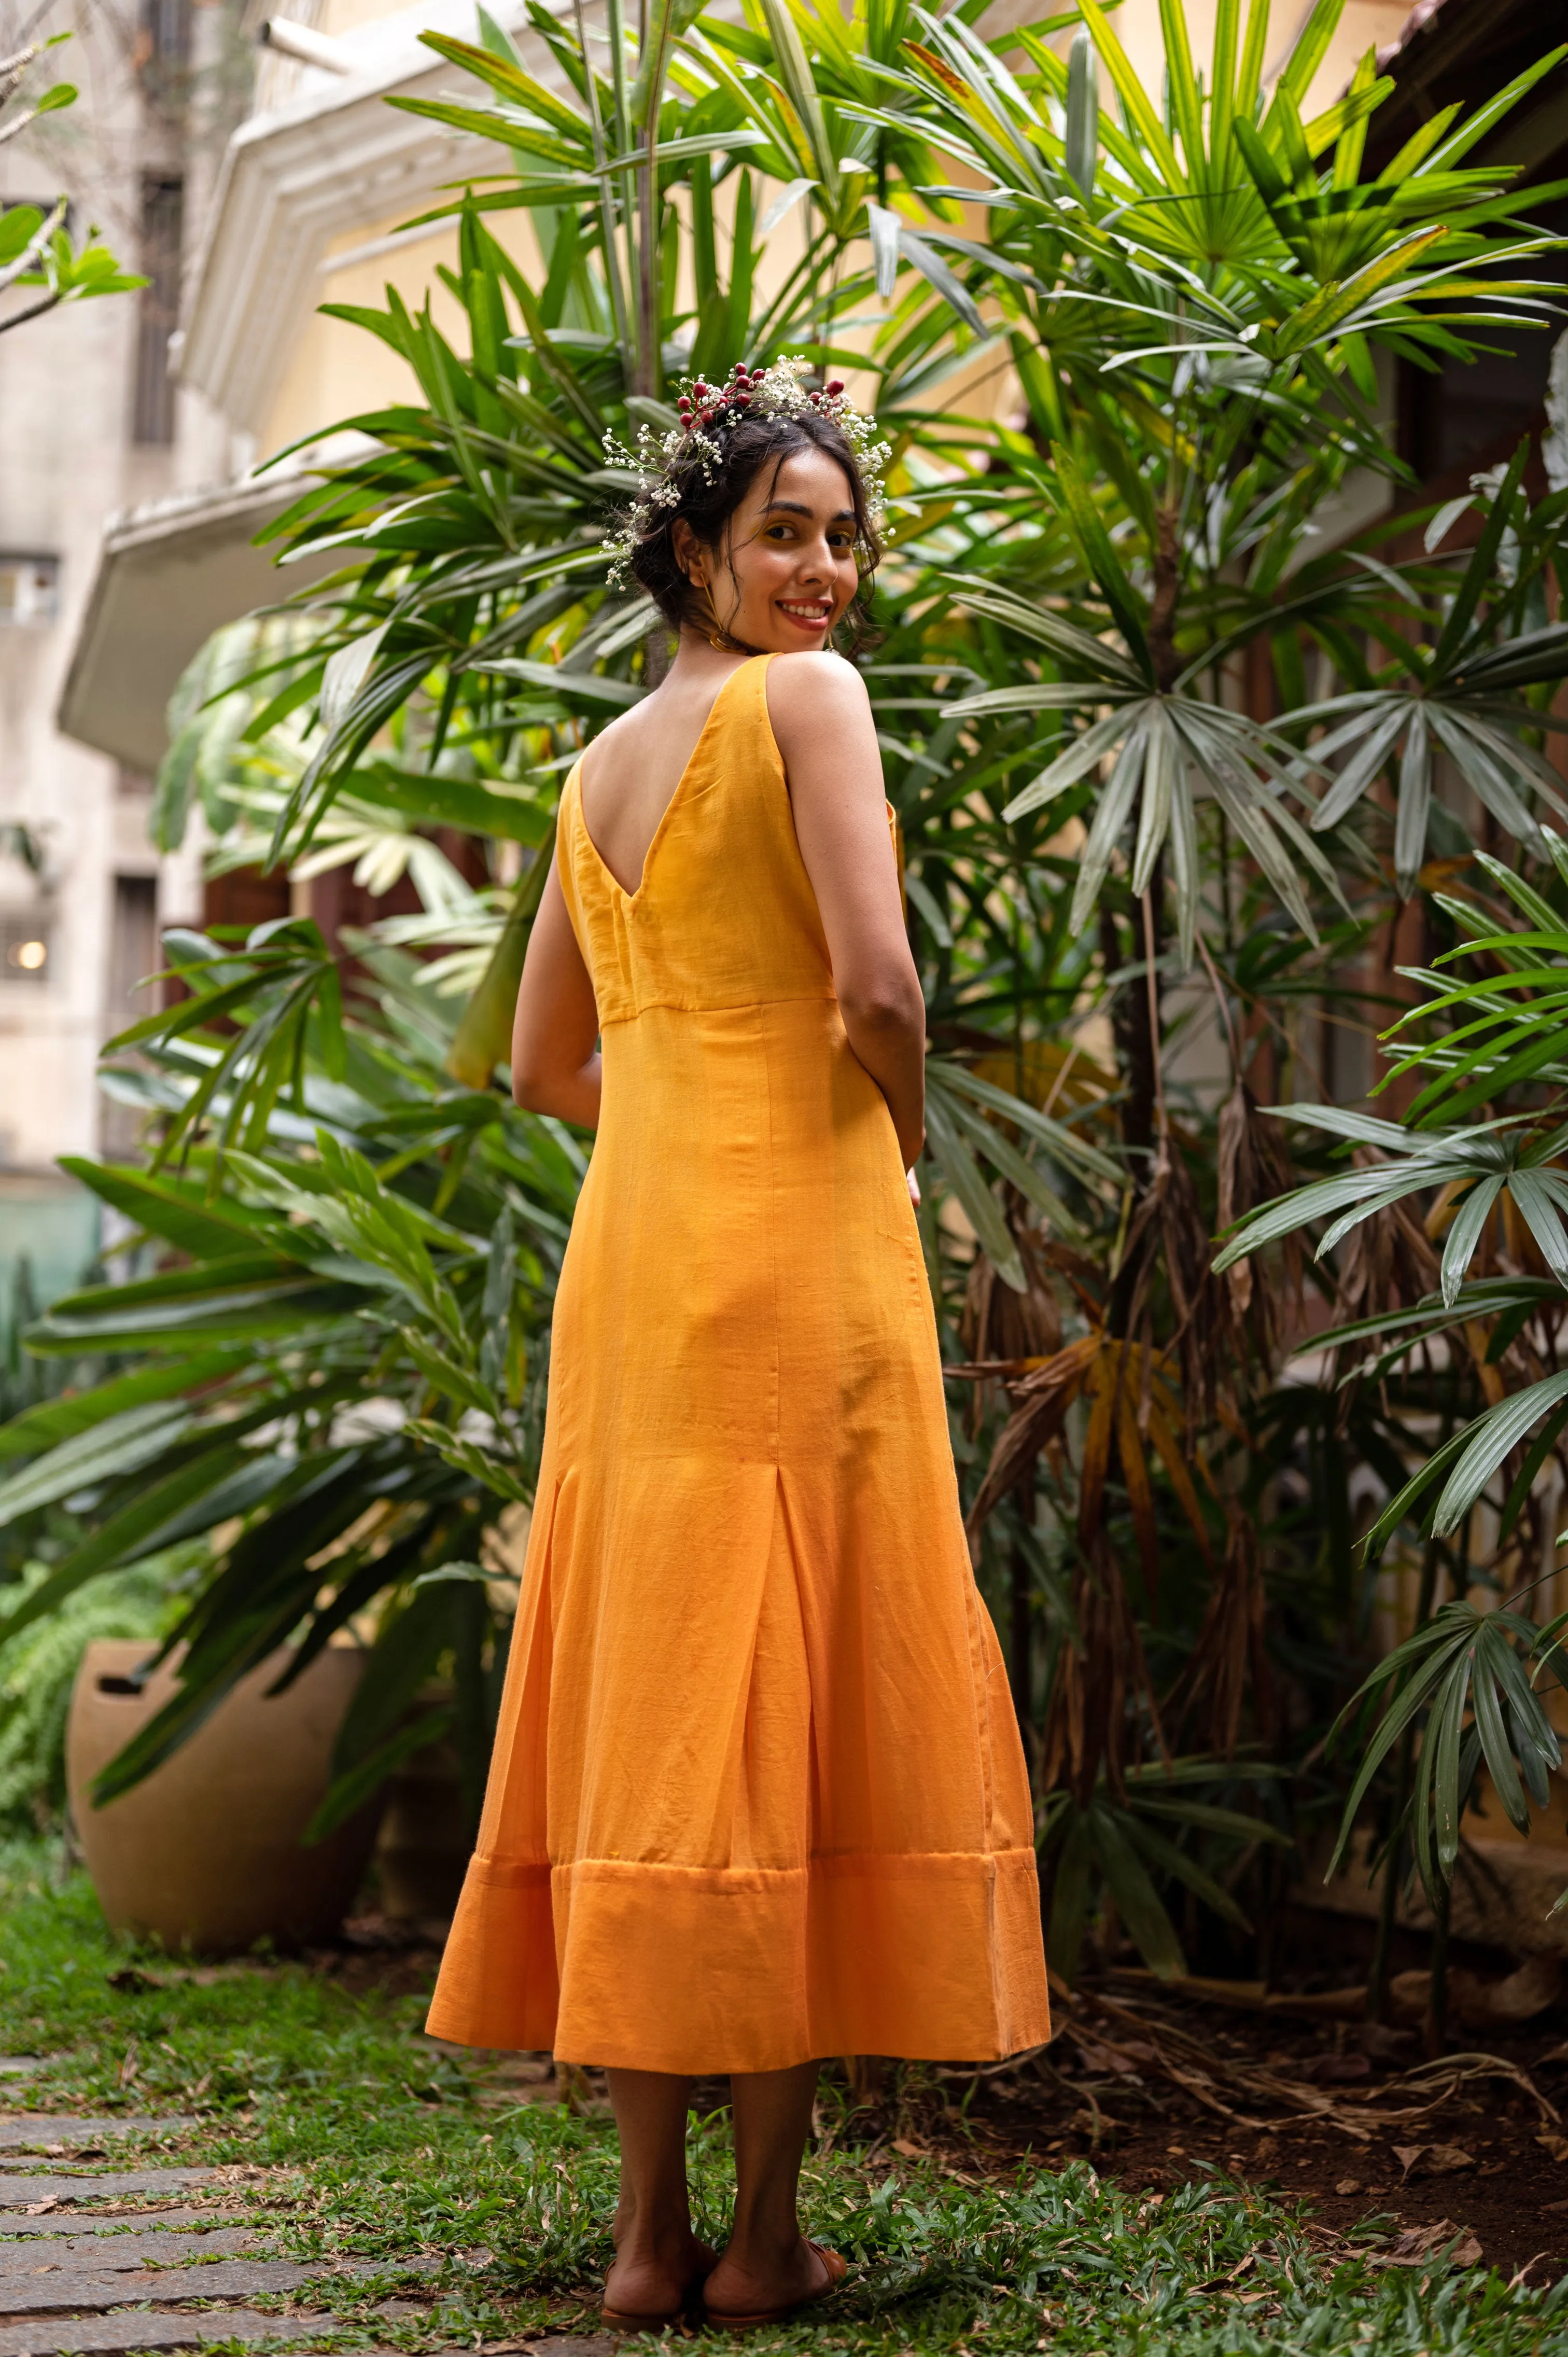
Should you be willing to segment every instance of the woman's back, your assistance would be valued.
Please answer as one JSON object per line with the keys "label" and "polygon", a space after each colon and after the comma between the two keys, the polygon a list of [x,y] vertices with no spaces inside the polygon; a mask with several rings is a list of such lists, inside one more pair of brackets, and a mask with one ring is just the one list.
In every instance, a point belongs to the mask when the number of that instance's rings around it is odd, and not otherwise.
{"label": "woman's back", "polygon": [[608,726],[576,766],[577,789],[584,823],[611,877],[628,895],[639,889],[651,842],[734,669],[714,678],[705,670],[687,682],[675,675]]}
{"label": "woman's back", "polygon": [[624,841],[637,846],[631,820],[658,810],[633,890],[613,874],[589,826],[582,787],[587,757],[573,771],[563,796],[556,857],[569,916],[591,976],[607,1056],[613,1028],[655,1006],[720,1008],[768,999],[832,998],[832,964],[816,902],[797,844],[788,787],[768,716],[766,682],[769,657],[741,662],[723,682],[673,785],[658,779],[659,799],[628,791],[627,764],[619,764],[623,797],[609,811]]}

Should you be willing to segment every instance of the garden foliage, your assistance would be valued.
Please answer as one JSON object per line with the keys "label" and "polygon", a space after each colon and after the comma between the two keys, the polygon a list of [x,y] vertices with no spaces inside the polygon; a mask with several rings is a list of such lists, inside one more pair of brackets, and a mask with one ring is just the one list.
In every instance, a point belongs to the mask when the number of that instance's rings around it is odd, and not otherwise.
{"label": "garden foliage", "polygon": [[[180,1696],[109,1773],[108,1790],[141,1774],[274,1647],[360,1629],[373,1652],[328,1813],[349,1807],[434,1727],[413,1698],[446,1664],[476,1792],[506,1637],[502,1515],[527,1505],[537,1458],[552,1297],[585,1146],[506,1100],[507,1028],[564,772],[593,729],[649,690],[665,656],[648,603],[606,584],[606,511],[627,487],[604,442],[668,420],[670,379],[789,354],[855,375],[891,444],[894,535],[866,658],[932,1040],[923,1235],[949,1361],[963,1498],[1036,1771],[1054,1961],[1070,1975],[1090,1926],[1121,1923],[1157,1971],[1180,1972],[1197,1936],[1235,1941],[1337,1792],[1314,1759],[1369,1645],[1381,1554],[1418,1553],[1422,1625],[1376,1674],[1384,1711],[1348,1798],[1375,1819],[1391,1890],[1407,1857],[1442,1891],[1482,1765],[1517,1823],[1559,1756],[1537,1689],[1556,1654],[1527,1608],[1551,1536],[1542,1473],[1568,1431],[1568,1377],[1558,1362],[1568,1241],[1561,1013],[1568,939],[1567,785],[1556,761],[1568,462],[1561,425],[1425,517],[1385,431],[1391,377],[1550,329],[1555,248],[1487,136],[1566,52],[1426,124],[1374,173],[1367,142],[1391,86],[1370,57],[1324,112],[1303,113],[1343,0],[1318,0],[1283,72],[1265,87],[1263,0],[1222,0],[1203,67],[1170,0],[1165,102],[1142,89],[1098,0],[987,41],[978,7],[752,0],[736,19],[657,0],[640,48],[613,0],[603,40],[535,6],[528,59],[486,17],[482,46],[426,37],[465,81],[418,109],[489,142],[495,168],[454,192],[456,344],[424,307],[339,311],[405,362],[408,398],[348,422],[362,439],[272,527],[281,555],[331,553],[338,570],[300,605],[213,644],[182,689],[157,803],[166,845],[200,797],[223,859],[415,878],[424,907],[336,946],[298,918],[241,939],[171,935],[176,997],[118,1041],[110,1083],[147,1109],[148,1164],[79,1172],[158,1247],[150,1273],[53,1305],[32,1348],[127,1354],[102,1388],[7,1426],[0,1519],[85,1497],[81,1540],[0,1632],[155,1548],[209,1533],[212,1565],[183,1620]],[[1386,1118],[1346,1111],[1315,1047],[1393,1025]],[[1369,477],[1389,483],[1380,520],[1344,536],[1319,522]],[[794,258],[781,275],[761,263],[788,221]],[[537,262],[497,231],[525,211]]]}

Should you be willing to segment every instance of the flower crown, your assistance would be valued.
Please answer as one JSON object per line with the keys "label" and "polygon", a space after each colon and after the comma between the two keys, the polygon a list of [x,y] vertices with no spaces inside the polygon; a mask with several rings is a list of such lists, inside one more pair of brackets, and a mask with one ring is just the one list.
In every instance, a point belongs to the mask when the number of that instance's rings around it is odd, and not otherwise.
{"label": "flower crown", "polygon": [[625,587],[632,550],[656,520],[658,510],[678,506],[688,469],[694,462],[708,485],[725,457],[729,434],[747,418],[785,419],[817,414],[839,426],[851,445],[873,525],[881,523],[884,506],[883,474],[892,451],[886,442],[875,440],[875,421],[849,404],[842,381],[834,379],[818,390],[802,382],[810,365],[804,359],[783,357],[766,369],[750,370],[737,361],[725,383],[713,386],[701,377],[685,380],[676,400],[680,425],[659,434],[646,424],[640,427],[635,450],[628,450],[612,431],[604,436],[604,448],[612,464],[633,471],[639,478],[638,497],[618,530],[606,537],[611,587]]}

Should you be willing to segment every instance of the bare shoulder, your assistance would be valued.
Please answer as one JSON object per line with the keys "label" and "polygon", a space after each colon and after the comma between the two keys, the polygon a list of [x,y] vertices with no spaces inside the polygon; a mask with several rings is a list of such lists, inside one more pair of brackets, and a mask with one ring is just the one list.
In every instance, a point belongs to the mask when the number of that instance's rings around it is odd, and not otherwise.
{"label": "bare shoulder", "polygon": [[768,712],[781,751],[788,761],[791,745],[802,745],[822,728],[836,730],[869,720],[870,705],[865,682],[851,663],[833,651],[802,651],[780,653],[770,662],[765,680]]}
{"label": "bare shoulder", "polygon": [[643,699],[618,716],[596,733],[593,742],[596,749],[609,745],[623,747],[635,744],[646,726],[647,699]]}

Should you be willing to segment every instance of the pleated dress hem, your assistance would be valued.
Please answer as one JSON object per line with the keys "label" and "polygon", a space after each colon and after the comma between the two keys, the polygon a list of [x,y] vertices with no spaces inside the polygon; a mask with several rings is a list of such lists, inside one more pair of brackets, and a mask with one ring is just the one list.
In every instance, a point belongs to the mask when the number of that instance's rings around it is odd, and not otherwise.
{"label": "pleated dress hem", "polygon": [[[839,2053],[874,2053],[912,2060],[987,2061],[1044,2043],[1050,2034],[1038,1955],[1038,1895],[1033,1850],[815,1857],[802,1869],[709,1868],[588,1858],[553,1868],[544,1860],[474,1857],[470,1864],[427,2029],[452,2042],[504,2050],[552,2051],[562,2061],[690,2075],[775,2070]],[[576,2018],[561,1988],[592,1990],[592,2020]]]}

